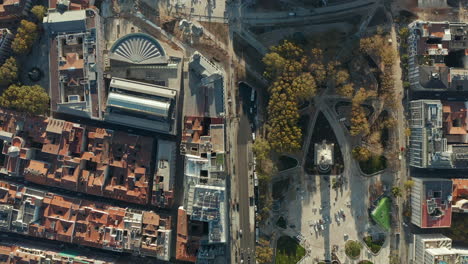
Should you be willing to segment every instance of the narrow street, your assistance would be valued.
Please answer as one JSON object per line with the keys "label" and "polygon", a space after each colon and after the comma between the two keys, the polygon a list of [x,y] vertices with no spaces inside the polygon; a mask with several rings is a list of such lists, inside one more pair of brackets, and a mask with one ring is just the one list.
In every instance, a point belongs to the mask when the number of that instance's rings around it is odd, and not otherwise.
{"label": "narrow street", "polygon": [[248,173],[249,169],[248,154],[248,142],[250,138],[250,133],[245,132],[250,130],[248,119],[243,113],[240,116],[239,128],[237,138],[237,145],[238,149],[237,154],[237,169],[236,173],[238,177],[239,207],[239,212],[240,230],[242,230],[242,234],[239,234],[240,240],[240,252],[244,257],[244,262],[250,257],[251,261],[255,259],[255,233],[251,230],[250,203],[249,188],[248,190],[249,182],[249,177]]}
{"label": "narrow street", "polygon": [[[394,84],[395,93],[397,98],[396,103],[397,101],[395,117],[397,121],[397,126],[398,148],[402,147],[406,147],[406,142],[405,127],[406,129],[405,103],[407,99],[404,95],[405,91],[402,82],[402,70],[400,66],[400,56],[398,51],[398,47],[396,35],[396,28],[392,27],[391,35],[393,48],[396,52],[396,55],[393,68]],[[408,250],[405,232],[405,228],[403,226],[403,221],[402,217],[403,213],[403,206],[404,198],[398,198],[397,208],[398,206],[398,215],[400,220],[396,232],[400,238],[396,250],[399,250],[399,255],[402,263],[406,263],[407,260]],[[395,179],[395,185],[404,191],[404,183],[408,178],[407,167],[406,160],[403,153],[400,153],[401,157],[400,162],[400,167]]]}

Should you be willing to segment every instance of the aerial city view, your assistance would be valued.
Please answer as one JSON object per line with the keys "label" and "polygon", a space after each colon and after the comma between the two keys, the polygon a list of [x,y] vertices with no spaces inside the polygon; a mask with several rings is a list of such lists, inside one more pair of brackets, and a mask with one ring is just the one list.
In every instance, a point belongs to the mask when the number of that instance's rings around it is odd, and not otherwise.
{"label": "aerial city view", "polygon": [[275,264],[468,264],[468,0],[0,0],[0,264],[123,264],[128,263]]}

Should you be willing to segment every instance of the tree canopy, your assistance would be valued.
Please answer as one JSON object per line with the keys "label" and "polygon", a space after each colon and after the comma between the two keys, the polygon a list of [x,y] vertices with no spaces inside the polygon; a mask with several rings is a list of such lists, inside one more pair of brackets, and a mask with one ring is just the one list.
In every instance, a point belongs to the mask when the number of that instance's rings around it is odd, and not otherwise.
{"label": "tree canopy", "polygon": [[396,54],[392,46],[386,43],[386,36],[374,35],[374,36],[361,39],[360,42],[360,47],[361,51],[377,59],[377,63],[381,63],[383,66],[383,71],[380,77],[381,80],[379,85],[378,94],[389,106],[394,106],[395,95],[394,86],[393,70],[392,69]]}
{"label": "tree canopy", "polygon": [[306,72],[307,73],[303,73],[297,77],[292,81],[291,88],[289,92],[290,92],[294,93],[289,95],[295,97],[296,96],[299,101],[311,99],[316,93],[316,83],[314,79],[310,73]]}
{"label": "tree canopy", "polygon": [[3,93],[0,97],[0,105],[3,107],[13,109],[15,110],[32,114],[43,114],[47,113],[49,105],[49,99],[48,95],[45,90],[41,86],[37,85],[31,86],[21,86],[13,84],[8,87]]}
{"label": "tree canopy", "polygon": [[36,24],[32,22],[25,20],[21,20],[20,25],[18,29],[14,39],[12,42],[11,46],[14,52],[18,54],[25,54],[30,51],[31,48],[33,44],[36,40],[38,36],[38,28]]}
{"label": "tree canopy", "polygon": [[354,92],[354,88],[352,84],[348,83],[341,86],[337,87],[337,94],[346,97],[352,97]]}
{"label": "tree canopy", "polygon": [[362,107],[362,103],[369,97],[375,96],[375,92],[366,90],[364,88],[360,88],[356,93],[352,99],[351,118],[351,124],[350,133],[353,137],[362,133],[366,136],[370,131],[370,127],[366,115],[364,108]]}
{"label": "tree canopy", "polygon": [[362,247],[363,247],[361,243],[357,241],[350,240],[346,242],[345,247],[345,252],[347,256],[354,259],[360,256]]}
{"label": "tree canopy", "polygon": [[258,137],[255,141],[252,148],[255,155],[256,159],[261,161],[262,160],[267,159],[270,151],[271,149],[270,145],[267,140],[266,140],[262,138]]}
{"label": "tree canopy", "polygon": [[335,84],[336,86],[340,86],[346,83],[349,79],[349,75],[348,71],[344,70],[339,70],[336,74],[335,80]]}
{"label": "tree canopy", "polygon": [[370,159],[371,155],[371,154],[370,150],[364,147],[358,146],[352,150],[352,154],[353,158],[359,161],[366,161]]}
{"label": "tree canopy", "polygon": [[278,152],[289,152],[298,150],[301,146],[302,134],[301,130],[298,126],[299,117],[298,104],[303,101],[311,99],[316,93],[317,85],[314,77],[311,73],[307,72],[308,59],[305,55],[303,49],[291,42],[286,40],[279,45],[271,48],[271,52],[265,55],[263,61],[266,66],[265,76],[273,82],[268,88],[269,96],[269,100],[267,109],[269,122],[268,123],[268,140],[272,149]]}
{"label": "tree canopy", "polygon": [[31,12],[37,18],[39,22],[42,22],[43,18],[45,17],[47,10],[44,6],[40,5],[36,5],[32,7]]}
{"label": "tree canopy", "polygon": [[0,66],[0,79],[6,82],[10,83],[16,81],[18,77],[18,65],[17,61],[14,57],[10,57],[5,61],[3,65]]}
{"label": "tree canopy", "polygon": [[392,187],[392,190],[391,190],[394,197],[398,197],[402,196],[402,192],[400,188],[396,186]]}
{"label": "tree canopy", "polygon": [[255,254],[256,252],[256,259],[258,263],[262,264],[271,262],[273,257],[273,249],[270,245],[269,241],[268,241],[264,239],[260,239],[257,246],[256,247]]}

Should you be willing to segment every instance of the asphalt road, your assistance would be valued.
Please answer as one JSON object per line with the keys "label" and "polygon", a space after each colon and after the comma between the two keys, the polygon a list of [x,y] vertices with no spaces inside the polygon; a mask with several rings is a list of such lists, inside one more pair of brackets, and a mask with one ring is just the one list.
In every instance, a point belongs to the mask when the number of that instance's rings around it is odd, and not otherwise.
{"label": "asphalt road", "polygon": [[251,225],[250,220],[250,199],[248,190],[249,182],[248,169],[249,171],[248,150],[247,146],[251,136],[249,122],[247,116],[242,112],[240,116],[237,140],[237,167],[236,165],[238,179],[239,203],[239,210],[240,230],[242,230],[242,235],[238,234],[240,241],[240,253],[244,260],[244,263],[249,263],[248,258],[250,255],[250,263],[254,263],[255,259],[255,233],[250,228]]}

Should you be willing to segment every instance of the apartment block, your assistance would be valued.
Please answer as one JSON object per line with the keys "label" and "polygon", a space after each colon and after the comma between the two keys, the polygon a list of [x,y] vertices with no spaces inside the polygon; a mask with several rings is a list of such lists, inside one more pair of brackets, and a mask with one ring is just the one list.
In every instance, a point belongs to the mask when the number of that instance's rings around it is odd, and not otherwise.
{"label": "apartment block", "polygon": [[176,143],[174,142],[163,140],[158,140],[156,168],[156,172],[154,176],[153,183],[152,195],[151,200],[151,204],[160,207],[170,207],[173,205],[174,199],[175,169],[176,165]]}
{"label": "apartment block", "polygon": [[116,199],[139,204],[148,204],[150,199],[149,180],[151,175],[150,165],[153,142],[152,138],[145,137],[102,128],[89,127],[57,119],[25,116],[16,112],[7,110],[0,110],[0,141],[2,152],[0,156],[0,173],[15,177],[24,177],[24,179],[38,184],[56,187],[84,193]]}
{"label": "apartment block", "polygon": [[[103,116],[105,105],[105,92],[104,77],[102,71],[103,58],[101,38],[102,30],[102,23],[98,12],[95,8],[81,9],[77,6],[69,11],[63,11],[55,9],[50,9],[48,14],[44,19],[43,24],[49,35],[51,42],[49,56],[51,110],[57,112],[77,116],[100,120]],[[66,4],[70,5],[73,3],[67,2]]]}
{"label": "apartment block", "polygon": [[115,263],[114,259],[106,257],[99,257],[80,254],[73,252],[62,251],[46,248],[32,244],[0,242],[0,263],[8,264],[25,263],[23,264],[41,263],[39,264],[46,263],[63,264],[74,263],[103,264],[108,264]]}
{"label": "apartment block", "polygon": [[441,234],[419,234],[414,236],[414,244],[412,249],[413,253],[413,263],[422,264],[461,264],[468,263],[468,249],[462,248],[453,248],[451,239]]}
{"label": "apartment block", "polygon": [[33,0],[4,0],[0,2],[0,25],[7,26],[18,21],[20,19],[28,15],[28,11],[29,12],[33,5]]}
{"label": "apartment block", "polygon": [[447,228],[451,226],[452,214],[452,181],[448,179],[426,178],[413,178],[414,184],[411,190],[411,207],[412,209],[411,222],[421,228]]}
{"label": "apartment block", "polygon": [[24,234],[30,236],[42,238],[109,250],[119,252],[128,252],[138,255],[151,256],[164,260],[169,260],[170,256],[171,234],[171,217],[157,214],[153,212],[113,206],[90,201],[72,198],[5,182],[0,182],[0,230]]}
{"label": "apartment block", "polygon": [[453,184],[452,201],[452,211],[456,213],[468,213],[468,179],[452,179]]}
{"label": "apartment block", "polygon": [[14,37],[14,36],[10,30],[6,28],[1,29],[0,27],[0,64],[3,64],[8,57],[12,55],[11,42],[13,41]]}
{"label": "apartment block", "polygon": [[[459,22],[443,22],[421,21],[414,21],[409,26],[410,31],[408,52],[409,58],[409,79],[412,89],[416,91],[430,91],[434,92],[447,91],[468,91],[468,72],[467,67],[468,62],[466,58],[468,47],[468,24]],[[438,2],[440,3],[444,1],[426,0],[422,0],[428,5],[432,5]]]}
{"label": "apartment block", "polygon": [[184,188],[185,192],[184,205],[178,209],[178,230],[176,246],[176,259],[186,261],[201,263],[213,263],[217,259],[223,259],[226,250],[225,245],[227,238],[227,206],[226,187],[224,174],[225,168],[224,124],[224,120],[220,118],[212,118],[188,116],[184,120],[181,148],[181,153],[185,155]]}
{"label": "apartment block", "polygon": [[418,100],[410,102],[410,119],[409,121],[411,130],[410,143],[410,166],[421,168],[454,169],[468,168],[468,121],[467,116],[468,102],[441,101],[439,100]]}

